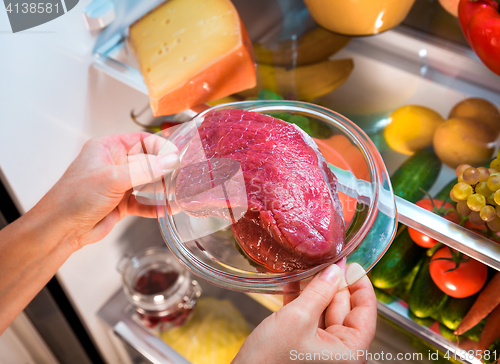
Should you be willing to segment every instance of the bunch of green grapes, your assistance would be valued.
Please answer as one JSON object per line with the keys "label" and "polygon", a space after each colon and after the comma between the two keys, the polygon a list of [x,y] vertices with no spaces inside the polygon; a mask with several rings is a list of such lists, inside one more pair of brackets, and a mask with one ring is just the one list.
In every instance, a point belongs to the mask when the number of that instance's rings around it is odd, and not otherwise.
{"label": "bunch of green grapes", "polygon": [[476,168],[466,164],[462,164],[456,168],[456,174],[458,178],[458,182],[453,188],[450,193],[451,199],[457,203],[457,212],[463,216],[468,216],[471,223],[479,226],[485,222],[492,231],[500,231],[500,151],[495,159],[490,164],[490,168],[480,167]]}

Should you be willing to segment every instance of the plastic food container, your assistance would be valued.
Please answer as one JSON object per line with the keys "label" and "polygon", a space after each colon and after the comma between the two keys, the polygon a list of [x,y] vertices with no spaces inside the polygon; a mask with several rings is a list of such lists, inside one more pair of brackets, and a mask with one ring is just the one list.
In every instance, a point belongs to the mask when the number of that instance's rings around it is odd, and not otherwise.
{"label": "plastic food container", "polygon": [[327,29],[337,33],[354,36],[369,35],[376,34],[392,28],[396,26],[404,20],[416,0],[304,0],[311,15],[317,23]]}
{"label": "plastic food container", "polygon": [[140,252],[133,257],[125,256],[119,261],[117,268],[122,275],[123,289],[129,302],[134,306],[137,318],[147,327],[156,331],[161,332],[173,327],[181,326],[189,320],[196,305],[197,300],[201,293],[201,289],[196,281],[191,279],[190,274],[170,253],[167,248],[157,247],[151,247]]}
{"label": "plastic food container", "polygon": [[[180,262],[194,274],[220,287],[239,291],[259,293],[280,293],[298,291],[317,273],[332,263],[347,258],[347,264],[357,262],[368,272],[389,247],[396,230],[396,210],[394,197],[385,165],[375,146],[362,130],[341,115],[322,107],[304,102],[284,101],[249,101],[220,105],[206,110],[177,129],[169,138],[180,150],[181,165],[186,148],[193,142],[200,143],[196,136],[198,127],[208,112],[224,109],[241,109],[263,113],[284,113],[306,117],[311,122],[311,129],[320,134],[315,140],[338,180],[339,197],[343,206],[344,218],[346,222],[345,246],[335,260],[306,270],[297,270],[290,272],[277,272],[267,271],[244,256],[230,229],[230,222],[192,217],[184,214],[168,214],[172,207],[170,197],[175,189],[176,172],[164,176],[161,183],[156,183],[157,211],[161,231],[167,245]],[[351,277],[347,283],[352,285],[360,277]],[[185,236],[191,233],[192,239]]]}

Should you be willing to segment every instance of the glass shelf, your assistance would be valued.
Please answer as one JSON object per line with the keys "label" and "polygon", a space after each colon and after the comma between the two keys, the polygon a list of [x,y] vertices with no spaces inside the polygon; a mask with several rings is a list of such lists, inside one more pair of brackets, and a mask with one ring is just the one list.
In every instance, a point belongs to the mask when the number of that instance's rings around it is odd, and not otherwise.
{"label": "glass shelf", "polygon": [[408,315],[408,307],[401,301],[397,301],[387,304],[377,301],[377,308],[379,315],[403,327],[408,331],[425,341],[432,344],[435,348],[451,358],[456,358],[463,363],[478,364],[482,363],[480,359],[475,358],[468,354],[464,348],[460,347],[458,343],[452,342],[441,335],[433,331],[429,328],[423,326],[412,320]]}

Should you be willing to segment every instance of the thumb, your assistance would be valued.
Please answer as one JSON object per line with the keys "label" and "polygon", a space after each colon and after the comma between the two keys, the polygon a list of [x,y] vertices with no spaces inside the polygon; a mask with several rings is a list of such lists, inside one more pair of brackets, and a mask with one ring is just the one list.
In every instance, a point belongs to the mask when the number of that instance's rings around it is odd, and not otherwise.
{"label": "thumb", "polygon": [[179,158],[177,154],[170,154],[157,156],[148,154],[139,154],[128,156],[128,163],[120,165],[114,166],[116,179],[112,182],[116,185],[114,187],[123,192],[135,187],[154,182],[164,175],[170,173],[179,166]]}
{"label": "thumb", "polygon": [[340,267],[335,264],[332,264],[314,278],[306,287],[299,297],[288,305],[297,305],[303,310],[308,311],[311,316],[311,322],[317,322],[325,309],[327,308],[332,301],[339,288],[342,274]]}
{"label": "thumb", "polygon": [[85,245],[99,241],[105,237],[113,228],[116,223],[120,220],[120,213],[118,208],[114,208],[108,215],[106,215],[103,219],[97,223],[91,231],[86,235],[82,245]]}

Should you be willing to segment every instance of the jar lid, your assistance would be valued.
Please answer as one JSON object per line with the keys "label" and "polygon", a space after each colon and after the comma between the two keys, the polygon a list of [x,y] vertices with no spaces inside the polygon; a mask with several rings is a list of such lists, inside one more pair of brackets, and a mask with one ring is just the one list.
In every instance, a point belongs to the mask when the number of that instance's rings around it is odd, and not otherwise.
{"label": "jar lid", "polygon": [[193,290],[193,282],[196,287],[196,282],[191,281],[189,272],[173,257],[167,248],[157,247],[151,247],[141,251],[132,257],[128,256],[122,257],[117,266],[118,271],[122,274],[123,288],[129,302],[137,308],[146,311],[152,311],[156,312],[160,311],[166,315],[180,308],[184,303],[192,301],[193,291],[196,296],[199,296],[199,289]]}

